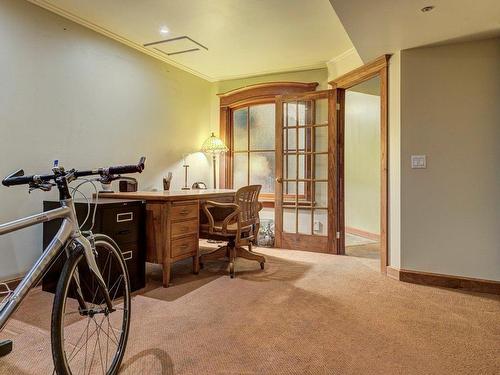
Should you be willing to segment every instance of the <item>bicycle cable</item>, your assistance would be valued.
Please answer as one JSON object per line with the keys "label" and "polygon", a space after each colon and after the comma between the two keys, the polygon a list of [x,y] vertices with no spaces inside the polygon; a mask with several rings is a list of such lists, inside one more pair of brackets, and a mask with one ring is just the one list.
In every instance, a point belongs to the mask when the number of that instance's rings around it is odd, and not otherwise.
{"label": "bicycle cable", "polygon": [[74,200],[78,192],[86,201],[87,205],[87,213],[83,222],[79,226],[81,230],[86,223],[90,216],[91,210],[91,205],[90,200],[79,188],[84,185],[88,183],[92,184],[95,192],[95,202],[93,211],[92,215],[91,228],[90,226],[89,231],[93,230],[95,224],[95,220],[97,209],[97,203],[99,199],[99,192],[94,182],[99,180],[97,179],[90,179],[80,178],[76,180],[84,180],[75,187],[69,187],[72,191],[72,196]]}

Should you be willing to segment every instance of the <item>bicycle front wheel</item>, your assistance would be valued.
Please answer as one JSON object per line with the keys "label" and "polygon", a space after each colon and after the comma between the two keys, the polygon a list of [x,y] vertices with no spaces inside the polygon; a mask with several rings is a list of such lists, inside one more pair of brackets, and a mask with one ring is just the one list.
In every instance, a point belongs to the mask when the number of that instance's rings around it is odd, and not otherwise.
{"label": "bicycle front wheel", "polygon": [[[103,292],[95,277],[88,267],[83,250],[74,251],[67,260],[63,269],[58,283],[54,300],[51,329],[52,349],[55,370],[59,375],[94,374],[112,375],[117,374],[125,352],[130,322],[130,286],[127,268],[120,249],[112,239],[103,235],[95,235],[95,242],[97,253],[96,259],[99,269],[108,289],[113,305],[113,311],[109,312],[106,305]],[[82,311],[77,299],[77,287],[78,283],[87,307]]]}

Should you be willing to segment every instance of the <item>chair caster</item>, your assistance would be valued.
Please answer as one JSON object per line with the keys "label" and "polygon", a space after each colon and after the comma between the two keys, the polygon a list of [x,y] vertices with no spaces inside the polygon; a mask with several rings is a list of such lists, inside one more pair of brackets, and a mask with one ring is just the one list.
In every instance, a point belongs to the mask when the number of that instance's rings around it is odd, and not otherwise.
{"label": "chair caster", "polygon": [[12,340],[2,340],[4,341],[0,341],[0,357],[2,357],[8,355],[12,350],[13,344]]}
{"label": "chair caster", "polygon": [[260,264],[261,270],[264,270],[264,264],[266,263],[262,262]]}

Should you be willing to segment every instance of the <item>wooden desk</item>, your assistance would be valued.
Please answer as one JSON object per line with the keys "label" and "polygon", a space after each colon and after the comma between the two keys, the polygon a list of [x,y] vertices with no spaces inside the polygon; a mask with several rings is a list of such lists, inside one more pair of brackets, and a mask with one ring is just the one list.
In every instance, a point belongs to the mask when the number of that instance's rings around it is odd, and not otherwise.
{"label": "wooden desk", "polygon": [[146,200],[146,261],[163,265],[163,287],[169,287],[171,264],[177,261],[191,257],[193,261],[193,273],[199,273],[199,235],[200,213],[200,201],[211,200],[221,202],[234,202],[235,191],[223,189],[209,189],[205,190],[193,190],[173,191],[101,193],[99,197],[117,199]]}

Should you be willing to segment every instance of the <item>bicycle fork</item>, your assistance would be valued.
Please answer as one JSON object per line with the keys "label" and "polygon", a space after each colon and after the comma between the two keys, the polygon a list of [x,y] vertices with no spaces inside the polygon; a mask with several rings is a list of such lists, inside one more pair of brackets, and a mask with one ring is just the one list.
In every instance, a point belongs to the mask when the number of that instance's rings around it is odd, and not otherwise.
{"label": "bicycle fork", "polygon": [[[92,235],[89,236],[90,240],[81,234],[79,234],[74,240],[77,244],[83,248],[85,258],[90,270],[94,275],[102,291],[107,307],[107,313],[110,313],[114,311],[112,302],[109,293],[109,291],[106,285],[96,262],[95,254],[97,254]],[[87,305],[84,299],[80,283],[80,279],[78,269],[75,269],[74,280],[76,284],[77,294],[77,299],[79,303],[81,311],[88,311]]]}

